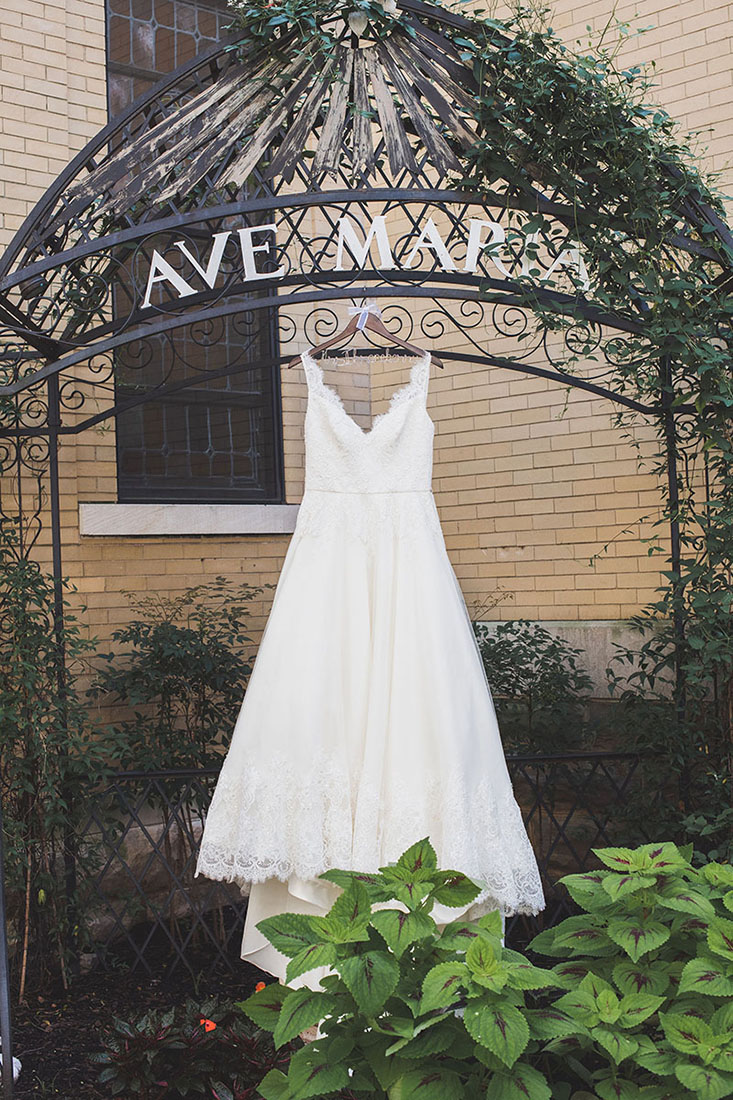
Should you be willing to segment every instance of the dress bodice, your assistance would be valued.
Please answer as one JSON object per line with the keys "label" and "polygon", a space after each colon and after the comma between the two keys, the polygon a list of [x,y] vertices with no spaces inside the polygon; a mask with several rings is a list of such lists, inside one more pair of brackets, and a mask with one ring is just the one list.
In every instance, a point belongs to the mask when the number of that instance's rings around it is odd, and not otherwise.
{"label": "dress bodice", "polygon": [[301,356],[308,384],[308,403],[305,421],[305,490],[338,493],[365,493],[424,492],[431,489],[434,425],[427,412],[426,401],[431,354],[427,351],[412,367],[409,382],[393,393],[388,410],[374,419],[371,430],[365,432],[347,413],[337,392],[325,384],[322,371],[318,363],[306,352]]}

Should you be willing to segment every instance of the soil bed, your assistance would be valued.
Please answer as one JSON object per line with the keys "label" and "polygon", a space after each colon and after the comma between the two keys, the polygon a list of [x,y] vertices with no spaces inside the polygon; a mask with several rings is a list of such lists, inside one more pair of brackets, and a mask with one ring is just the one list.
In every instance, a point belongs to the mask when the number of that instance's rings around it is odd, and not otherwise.
{"label": "soil bed", "polygon": [[152,1008],[166,1008],[185,1003],[187,998],[202,999],[213,996],[236,1000],[243,999],[252,993],[257,982],[268,976],[244,961],[235,959],[232,973],[221,960],[214,966],[210,956],[189,954],[190,970],[179,963],[173,972],[165,974],[171,957],[162,944],[157,953],[147,949],[145,958],[152,971],[122,969],[106,970],[96,968],[74,980],[67,992],[59,979],[45,994],[29,993],[26,1005],[13,1005],[13,1054],[21,1060],[23,1068],[14,1090],[15,1100],[45,1097],[61,1097],[65,1100],[109,1100],[110,1094],[98,1081],[99,1067],[90,1062],[89,1055],[102,1050],[101,1033],[113,1017],[132,1019]]}

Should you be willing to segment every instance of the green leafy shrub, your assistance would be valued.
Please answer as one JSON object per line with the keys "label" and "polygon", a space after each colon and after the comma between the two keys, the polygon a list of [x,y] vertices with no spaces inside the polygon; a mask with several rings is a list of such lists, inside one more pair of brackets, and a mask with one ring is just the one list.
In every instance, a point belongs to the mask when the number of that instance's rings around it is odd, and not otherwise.
{"label": "green leafy shrub", "polygon": [[304,1028],[320,1022],[321,1038],[294,1053],[286,1072],[274,1067],[259,1085],[264,1100],[298,1100],[339,1094],[397,1100],[457,1100],[464,1097],[516,1100],[717,1100],[733,1094],[733,919],[733,869],[725,863],[693,867],[692,852],[669,843],[596,850],[603,868],[561,880],[583,912],[536,936],[531,950],[558,960],[547,970],[501,944],[499,914],[491,913],[474,922],[456,921],[439,930],[430,914],[435,902],[464,907],[479,891],[461,872],[438,870],[434,850],[425,839],[375,874],[329,870],[322,877],[344,888],[327,917],[283,914],[261,922],[259,928],[288,959],[288,981],[316,966],[332,967],[318,991],[271,984],[239,1005],[253,1021],[273,1032],[276,1048],[285,1045]]}
{"label": "green leafy shrub", "polygon": [[[93,792],[108,777],[116,746],[112,736],[94,728],[76,684],[95,645],[84,633],[65,600],[63,624],[56,622],[56,593],[53,578],[26,556],[16,532],[8,524],[0,529],[0,783],[2,789],[6,895],[10,927],[17,945],[14,970],[20,1000],[24,1000],[29,978],[42,987],[60,972],[65,989],[69,983],[69,964],[73,947],[82,943],[89,900],[82,892],[83,877],[98,867],[100,854],[79,844],[79,836],[88,815]],[[76,882],[64,876],[72,859],[80,873]],[[114,837],[114,819],[103,821],[109,835]]]}
{"label": "green leafy shrub", "polygon": [[505,746],[515,752],[561,752],[576,749],[589,739],[589,730],[583,712],[593,683],[578,661],[582,652],[537,624],[524,620],[500,623],[494,630],[480,622],[474,624],[474,631],[492,692]]}
{"label": "green leafy shrub", "polygon": [[700,1100],[716,1100],[733,1094],[733,921],[726,915],[733,910],[733,869],[727,864],[709,863],[699,869],[692,865],[692,848],[681,850],[671,843],[595,851],[604,866],[602,870],[567,876],[562,881],[583,913],[537,935],[531,946],[535,951],[562,959],[553,968],[553,975],[568,991],[553,1003],[555,1033],[543,1049],[561,1063],[568,1061],[600,1100],[660,1100],[696,1097]]}
{"label": "green leafy shrub", "polygon": [[114,1018],[104,1037],[105,1051],[92,1056],[92,1060],[103,1067],[99,1079],[113,1097],[120,1096],[127,1100],[176,1100],[186,1097],[203,1097],[209,1100],[256,1100],[258,1081],[274,1067],[287,1063],[290,1047],[276,1053],[270,1035],[251,1025],[230,1002],[211,999],[200,1005],[189,999],[185,1005],[168,1010],[150,1011],[133,1022]]}
{"label": "green leafy shrub", "polygon": [[157,594],[140,597],[127,593],[137,617],[111,635],[118,649],[99,656],[102,665],[90,694],[111,704],[122,704],[132,710],[134,716],[116,724],[122,746],[119,767],[141,769],[204,767],[219,764],[222,744],[231,734],[252,667],[247,622],[250,602],[263,593],[263,588],[245,584],[236,585],[219,576],[214,581],[189,588],[175,596]]}
{"label": "green leafy shrub", "polygon": [[[322,992],[272,984],[241,1004],[256,1023],[273,1031],[277,1048],[320,1020],[323,1036],[293,1054],[287,1073],[274,1068],[259,1086],[265,1100],[303,1100],[348,1090],[356,1096],[388,1096],[392,1099],[459,1100],[468,1096],[498,1097],[512,1094],[498,1091],[527,1085],[533,1097],[550,1097],[542,1074],[522,1058],[529,1036],[524,992],[559,984],[552,973],[539,970],[521,955],[501,946],[501,918],[495,911],[472,923],[455,921],[439,931],[430,912],[435,902],[462,907],[476,897],[480,889],[459,871],[439,871],[434,850],[426,839],[406,851],[396,864],[373,874],[329,870],[322,877],[344,888],[327,917],[285,914],[269,918],[258,926],[278,949],[289,957],[288,981],[316,966],[330,965],[336,972],[321,980]],[[463,1018],[452,1011],[461,1005],[465,1010]]]}

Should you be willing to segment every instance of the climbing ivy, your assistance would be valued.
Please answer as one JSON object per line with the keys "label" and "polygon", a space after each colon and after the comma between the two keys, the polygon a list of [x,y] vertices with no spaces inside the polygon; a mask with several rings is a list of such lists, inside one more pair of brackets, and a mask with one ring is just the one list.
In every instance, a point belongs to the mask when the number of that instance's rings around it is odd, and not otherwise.
{"label": "climbing ivy", "polygon": [[[632,621],[640,639],[637,647],[619,649],[609,680],[637,724],[629,730],[639,748],[654,748],[656,788],[669,793],[663,779],[678,778],[678,808],[704,803],[713,819],[730,800],[729,782],[733,726],[733,491],[731,333],[733,241],[725,226],[723,198],[701,171],[690,142],[663,109],[650,103],[651,74],[641,67],[620,68],[611,46],[573,54],[547,25],[541,29],[521,10],[513,20],[479,20],[455,39],[477,80],[476,116],[481,136],[470,152],[463,187],[502,194],[508,206],[529,211],[540,193],[573,212],[567,235],[581,243],[588,281],[563,308],[539,294],[533,274],[517,277],[523,301],[547,330],[583,324],[580,303],[628,320],[631,330],[607,343],[606,354],[614,369],[613,386],[628,398],[658,405],[656,455],[650,466],[665,490],[664,508],[657,522],[660,536],[649,552],[665,554],[664,584],[651,604]],[[679,562],[666,543],[670,520],[679,523]],[[617,426],[632,431],[633,413],[615,413]],[[523,214],[534,231],[542,219]],[[666,720],[660,728],[660,703]]]}

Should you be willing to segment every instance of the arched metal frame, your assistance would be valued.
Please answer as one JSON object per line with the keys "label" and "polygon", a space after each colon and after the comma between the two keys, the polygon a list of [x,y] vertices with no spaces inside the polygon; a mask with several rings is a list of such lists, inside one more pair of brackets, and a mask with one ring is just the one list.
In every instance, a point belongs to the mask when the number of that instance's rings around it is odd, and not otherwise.
{"label": "arched metal frame", "polygon": [[[58,442],[144,402],[258,365],[276,371],[286,356],[276,347],[267,362],[247,356],[247,335],[256,336],[261,318],[277,314],[280,346],[300,333],[311,342],[323,339],[343,323],[343,301],[375,297],[395,335],[436,345],[442,358],[532,374],[587,391],[659,420],[666,440],[670,497],[677,501],[678,420],[687,406],[673,403],[671,366],[659,363],[659,401],[646,403],[624,392],[614,367],[628,336],[644,339],[644,303],[632,295],[614,311],[602,312],[583,297],[581,273],[564,269],[551,281],[553,261],[593,228],[593,220],[557,191],[506,187],[475,196],[458,185],[466,152],[478,137],[472,104],[479,89],[453,38],[473,26],[467,18],[414,0],[403,0],[399,25],[367,48],[345,29],[330,65],[322,69],[290,32],[271,45],[242,45],[235,36],[172,73],[101,131],[58,177],[22,225],[0,263],[0,468],[17,486],[9,501],[0,495],[0,519],[16,514],[24,551],[36,540],[46,505],[50,513],[60,685],[64,680],[62,637],[62,536],[59,505]],[[243,358],[209,374],[190,367],[144,391],[119,397],[114,352],[123,347],[140,349],[186,325],[203,344],[216,339],[216,324],[235,316],[243,334]],[[678,265],[692,252],[726,268],[733,238],[714,210],[687,201],[666,247],[664,260]],[[398,212],[402,231],[391,243],[393,266],[368,258],[342,271],[335,262],[342,217],[361,241],[379,216],[387,221]],[[535,240],[536,295],[544,307],[571,318],[561,341],[550,339],[526,307],[523,248]],[[236,231],[276,224],[277,233],[254,278],[244,278]],[[144,307],[146,279],[156,254],[175,264],[191,290],[184,298],[158,291]],[[504,239],[501,267],[494,252],[480,249],[475,267],[466,271],[470,218],[499,225]],[[435,218],[454,267],[426,244],[406,263],[429,218]],[[201,279],[215,234],[229,230],[216,280]],[[314,208],[328,231],[314,240],[307,229]],[[679,568],[680,530],[671,522],[672,568]],[[496,352],[502,342],[517,344],[511,355]],[[420,302],[418,321],[403,303]]]}

